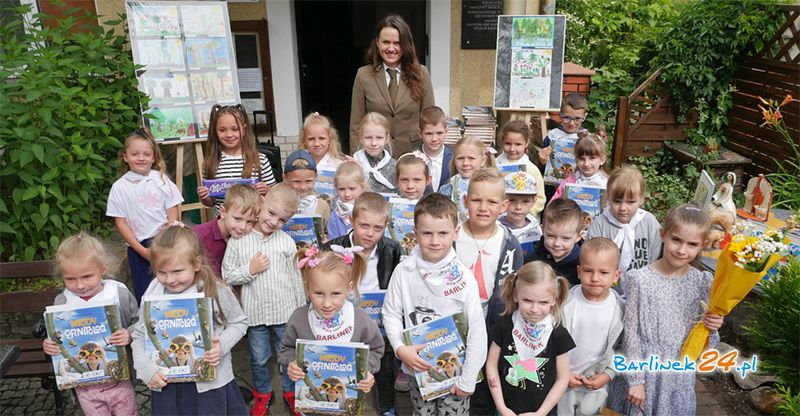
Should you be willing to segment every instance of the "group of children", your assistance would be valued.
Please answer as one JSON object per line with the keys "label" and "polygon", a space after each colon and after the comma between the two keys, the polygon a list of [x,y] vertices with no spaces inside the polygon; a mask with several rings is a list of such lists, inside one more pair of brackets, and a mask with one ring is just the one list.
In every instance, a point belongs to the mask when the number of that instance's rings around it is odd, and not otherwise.
{"label": "group of children", "polygon": [[[360,123],[360,149],[351,157],[342,155],[335,129],[327,118],[315,113],[305,118],[300,149],[287,157],[284,183],[275,184],[268,160],[258,155],[247,117],[241,107],[214,107],[209,137],[208,177],[253,177],[259,184],[231,186],[223,200],[212,199],[204,186],[197,189],[203,203],[218,208],[218,219],[190,229],[176,221],[180,194],[165,174],[157,144],[145,129],[127,136],[121,158],[127,172],[113,185],[108,210],[129,248],[135,296],[115,280],[107,279],[104,248],[95,238],[82,233],[63,241],[55,258],[66,288],[55,303],[78,303],[103,298],[119,303],[123,327],[108,340],[113,345],[132,345],[135,374],[152,390],[152,414],[247,414],[247,409],[233,377],[230,349],[247,333],[255,401],[250,414],[267,415],[274,395],[268,363],[274,347],[280,367],[283,400],[294,410],[294,385],[305,373],[296,362],[296,339],[361,342],[369,346],[368,374],[356,386],[365,393],[377,388],[379,413],[396,416],[394,389],[408,388],[417,415],[521,415],[597,415],[604,406],[626,414],[693,414],[695,406],[693,374],[654,372],[616,374],[611,357],[617,352],[632,360],[654,355],[675,359],[697,315],[715,336],[723,317],[703,311],[712,278],[689,265],[705,245],[711,227],[706,214],[692,204],[673,207],[662,225],[642,207],[646,187],[642,175],[632,166],[605,173],[606,152],[604,140],[579,128],[586,115],[585,98],[570,95],[563,101],[561,127],[550,133],[551,138],[574,134],[577,171],[564,182],[606,186],[606,209],[585,229],[583,212],[575,202],[562,197],[547,198],[541,171],[527,156],[532,135],[525,123],[511,122],[502,129],[498,165],[521,164],[526,168],[503,175],[495,166],[495,159],[479,139],[462,138],[452,150],[443,145],[448,126],[442,109],[430,106],[420,114],[420,149],[392,158],[388,120],[369,112]],[[214,299],[214,346],[203,358],[218,370],[215,381],[167,384],[165,376],[144,355],[144,325],[137,309],[143,295],[197,293]],[[418,355],[425,345],[405,345],[401,332],[424,321],[421,316],[445,316],[462,312],[468,324],[464,359],[457,370],[444,360],[455,382],[449,394],[426,402],[413,375],[432,367]],[[86,414],[135,414],[132,384],[127,382],[76,389]],[[384,236],[390,215],[386,192],[417,202],[413,213],[416,248],[404,254],[399,242]],[[298,213],[322,216],[327,232],[319,246],[298,248],[282,227]],[[359,293],[386,290],[382,311],[383,337],[377,323],[351,302]],[[318,169],[335,169],[335,198],[330,202],[314,192]],[[519,240],[536,239],[532,252],[524,255]],[[58,355],[56,344],[45,339],[44,351]],[[563,195],[563,188],[552,188],[553,195]]]}

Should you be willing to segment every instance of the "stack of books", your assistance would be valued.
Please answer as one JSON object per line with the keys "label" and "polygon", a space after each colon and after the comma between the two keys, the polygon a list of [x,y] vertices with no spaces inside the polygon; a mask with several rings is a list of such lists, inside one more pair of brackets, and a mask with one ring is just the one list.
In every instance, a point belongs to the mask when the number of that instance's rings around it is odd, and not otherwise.
{"label": "stack of books", "polygon": [[464,120],[464,137],[475,137],[480,139],[488,146],[494,146],[496,122],[491,107],[485,106],[473,106],[469,105],[462,108],[462,116]]}
{"label": "stack of books", "polygon": [[462,138],[463,124],[462,120],[457,118],[451,117],[447,117],[447,133],[444,141],[444,145],[452,147]]}

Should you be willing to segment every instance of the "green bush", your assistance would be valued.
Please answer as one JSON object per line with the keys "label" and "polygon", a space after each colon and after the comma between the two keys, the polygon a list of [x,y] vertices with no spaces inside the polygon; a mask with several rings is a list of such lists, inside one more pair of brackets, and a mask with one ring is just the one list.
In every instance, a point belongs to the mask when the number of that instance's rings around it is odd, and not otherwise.
{"label": "green bush", "polygon": [[[0,67],[0,180],[2,186],[0,205],[0,260],[11,261],[50,257],[62,237],[82,229],[103,235],[111,227],[104,214],[108,192],[115,178],[122,137],[137,128],[140,118],[139,111],[146,103],[146,95],[138,91],[134,65],[124,34],[102,25],[86,31],[71,31],[98,17],[90,14],[79,16],[75,9],[68,12],[66,18],[56,18],[38,13],[25,31],[20,23],[27,7],[10,9],[12,19],[0,23],[0,49],[4,54]],[[57,23],[57,27],[49,28],[40,24],[46,20]],[[122,21],[109,21],[109,26],[121,25]]]}
{"label": "green bush", "polygon": [[691,201],[694,194],[694,187],[699,177],[699,173],[695,167],[690,165],[682,165],[675,160],[670,153],[662,149],[657,152],[652,156],[646,156],[630,158],[631,163],[637,167],[643,175],[646,185],[646,191],[644,209],[655,215],[658,220],[662,222],[670,208]]}
{"label": "green bush", "polygon": [[748,306],[753,312],[753,316],[743,328],[751,337],[750,343],[759,354],[760,363],[765,371],[777,374],[785,385],[792,386],[800,386],[800,365],[798,361],[800,350],[798,343],[800,336],[800,280],[800,257],[792,256],[786,264],[779,267],[778,271],[763,283],[761,295],[756,302],[751,302]]}
{"label": "green bush", "polygon": [[679,4],[679,12],[662,36],[662,40],[656,44],[657,55],[651,64],[655,67],[664,66],[660,81],[670,92],[679,111],[683,115],[696,108],[700,113],[701,131],[689,136],[697,144],[721,144],[726,140],[722,130],[727,126],[727,112],[729,108],[729,91],[734,82],[737,65],[750,51],[758,51],[774,34],[779,24],[783,22],[778,16],[777,9],[764,4],[776,1],[751,0],[721,1],[690,0]]}

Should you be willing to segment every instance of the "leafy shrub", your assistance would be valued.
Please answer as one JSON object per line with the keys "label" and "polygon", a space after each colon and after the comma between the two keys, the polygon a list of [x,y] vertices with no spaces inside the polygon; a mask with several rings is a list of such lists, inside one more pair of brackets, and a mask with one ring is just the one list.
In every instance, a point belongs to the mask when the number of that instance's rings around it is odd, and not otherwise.
{"label": "leafy shrub", "polygon": [[786,385],[797,386],[800,381],[800,365],[798,361],[800,350],[798,343],[800,336],[800,270],[800,257],[792,256],[786,264],[781,266],[776,273],[763,283],[761,295],[756,302],[752,302],[747,306],[753,310],[753,318],[743,327],[751,338],[751,344],[759,354],[763,370],[776,373]]}
{"label": "leafy shrub", "polygon": [[630,158],[632,163],[642,172],[646,185],[646,192],[644,208],[656,216],[660,223],[665,218],[668,211],[673,207],[691,201],[694,194],[694,187],[699,177],[699,173],[695,167],[690,165],[682,165],[675,160],[670,153],[662,149],[651,156],[646,156]]}
{"label": "leafy shrub", "polygon": [[759,50],[774,34],[778,26],[777,9],[766,5],[760,0],[716,1],[690,0],[679,5],[679,12],[662,36],[662,41],[656,44],[657,57],[653,60],[653,67],[665,67],[659,81],[669,89],[680,114],[685,115],[692,109],[700,106],[700,116],[705,122],[702,131],[694,136],[695,144],[719,144],[724,142],[725,137],[722,131],[727,124],[727,111],[730,107],[723,102],[733,83],[738,62],[751,50]]}
{"label": "leafy shrub", "polygon": [[565,52],[565,59],[597,71],[592,79],[593,87],[588,97],[589,105],[589,116],[585,125],[588,129],[595,129],[602,124],[606,126],[612,138],[619,96],[630,94],[639,82],[643,81],[648,74],[650,59],[654,53],[656,41],[677,12],[671,0],[571,0],[557,2],[557,13],[566,15],[568,24]]}
{"label": "leafy shrub", "polygon": [[[56,19],[45,14],[37,14],[27,29],[22,30],[21,20],[28,7],[9,9],[12,18],[0,25],[0,49],[4,54],[0,70],[0,179],[3,188],[0,203],[0,260],[9,261],[49,257],[63,236],[84,229],[100,235],[107,233],[110,226],[104,215],[107,195],[114,180],[121,143],[120,138],[137,128],[140,108],[146,105],[146,95],[138,91],[134,65],[124,32],[117,34],[109,27],[120,25],[120,20],[82,31],[71,30],[97,17],[90,14],[79,16],[76,10],[67,11],[67,17]],[[42,25],[45,20],[58,26],[49,28]]]}

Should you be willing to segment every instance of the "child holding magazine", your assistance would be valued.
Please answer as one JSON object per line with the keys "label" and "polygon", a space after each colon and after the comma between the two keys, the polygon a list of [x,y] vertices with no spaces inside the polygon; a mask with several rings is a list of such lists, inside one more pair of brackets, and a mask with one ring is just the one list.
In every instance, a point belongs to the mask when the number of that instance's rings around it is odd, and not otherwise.
{"label": "child holding magazine", "polygon": [[234,379],[231,350],[246,332],[248,320],[230,288],[215,275],[209,264],[199,240],[192,230],[180,223],[163,228],[153,240],[151,255],[152,266],[156,276],[147,289],[145,296],[200,293],[213,300],[213,325],[212,348],[205,351],[203,357],[205,362],[216,369],[216,379],[209,381],[167,383],[167,376],[146,352],[144,319],[142,315],[134,328],[132,347],[135,370],[138,378],[144,382],[151,391],[151,414],[156,415],[171,415],[212,414],[245,415],[247,411],[239,388]]}
{"label": "child holding magazine", "polygon": [[544,184],[543,178],[538,168],[531,162],[527,153],[531,146],[532,142],[532,134],[527,122],[520,120],[510,120],[503,128],[501,134],[501,143],[503,152],[497,156],[496,161],[498,166],[512,164],[521,164],[525,166],[525,171],[534,178],[536,187],[540,192],[534,195],[534,203],[530,210],[530,214],[538,220],[541,212],[544,208],[545,203]]}
{"label": "child holding magazine", "polygon": [[[258,180],[254,186],[262,196],[266,194],[268,187],[276,183],[272,167],[266,155],[257,151],[256,138],[245,109],[241,104],[230,106],[214,105],[211,110],[207,146],[203,168],[203,179],[243,179],[250,178]],[[221,208],[225,198],[215,198],[210,196],[209,189],[201,184],[197,189],[199,200],[205,206],[215,206],[217,214]]]}
{"label": "child holding magazine", "polygon": [[[458,209],[445,195],[434,193],[424,197],[418,202],[414,213],[415,231],[419,246],[395,270],[388,288],[382,312],[386,334],[396,355],[402,362],[402,370],[411,376],[411,398],[416,414],[433,415],[466,415],[469,411],[469,397],[473,392],[486,356],[486,328],[476,281],[467,267],[460,262],[453,248],[453,242],[456,238],[458,225]],[[412,376],[416,372],[427,372],[434,367],[417,354],[427,345],[405,345],[403,341],[403,330],[425,322],[432,316],[446,317],[462,312],[468,326],[468,334],[465,340],[465,359],[448,394],[428,401],[423,399],[418,381]]]}
{"label": "child holding magazine", "polygon": [[[97,239],[83,232],[63,240],[56,253],[55,261],[58,274],[62,277],[65,289],[54,299],[54,305],[80,306],[93,301],[111,301],[119,304],[120,322],[124,328],[114,332],[107,341],[114,346],[126,346],[130,344],[133,327],[139,318],[136,300],[124,284],[112,279],[104,279],[107,268],[108,257],[102,243]],[[134,389],[130,379],[114,383],[76,387],[75,392],[81,407],[86,415],[124,415],[133,416],[138,414]],[[43,341],[43,350],[47,355],[54,356],[61,354],[59,346],[48,338]],[[94,343],[94,348],[87,348],[86,360],[89,369],[97,351],[104,355],[104,350]]]}
{"label": "child holding magazine", "polygon": [[284,174],[285,182],[294,189],[300,198],[300,205],[296,210],[295,214],[300,215],[317,215],[322,218],[323,226],[323,232],[327,232],[327,226],[331,212],[331,208],[328,202],[324,199],[318,196],[314,189],[315,183],[317,179],[317,166],[311,154],[305,150],[298,150],[293,152],[287,157],[284,169]]}
{"label": "child holding magazine", "polygon": [[558,187],[551,200],[566,196],[566,186],[570,184],[596,186],[605,189],[608,181],[608,175],[605,170],[606,156],[606,143],[598,136],[584,131],[578,134],[578,139],[575,144],[574,150],[574,154],[577,167],[577,171],[562,181]]}
{"label": "child holding magazine", "polygon": [[[367,263],[360,246],[344,247],[336,245],[331,246],[331,251],[320,251],[315,244],[310,248],[299,251],[297,257],[297,267],[301,272],[306,295],[311,303],[296,309],[287,323],[287,330],[282,340],[279,355],[279,363],[287,368],[287,374],[292,381],[297,382],[306,376],[305,370],[297,364],[296,340],[314,340],[328,342],[359,342],[369,346],[368,369],[366,377],[357,382],[357,389],[365,393],[371,390],[375,381],[373,374],[378,372],[384,351],[384,342],[377,325],[368,314],[347,300],[352,290],[357,293],[358,283],[364,275]],[[344,391],[344,387],[338,392],[326,392],[329,399],[333,395],[338,396]]]}
{"label": "child holding magazine", "polygon": [[469,186],[470,179],[473,173],[479,169],[485,167],[494,167],[495,163],[492,154],[495,150],[490,147],[486,147],[481,140],[473,137],[464,137],[457,142],[453,150],[454,155],[450,163],[450,171],[455,173],[448,182],[440,186],[438,192],[448,197],[456,204],[459,214],[459,221],[462,222],[467,219],[467,209],[465,205],[465,199]]}
{"label": "child holding magazine", "polygon": [[555,416],[557,403],[566,390],[570,377],[570,363],[568,353],[575,345],[569,333],[560,323],[560,309],[568,294],[568,284],[565,279],[557,276],[551,267],[542,262],[534,261],[523,266],[517,273],[506,278],[503,284],[502,293],[506,307],[504,315],[499,324],[492,327],[489,336],[491,343],[486,364],[486,370],[489,387],[499,414],[503,416],[526,414]]}
{"label": "child holding magazine", "polygon": [[334,239],[348,233],[353,228],[350,219],[355,201],[363,192],[367,191],[367,184],[361,167],[357,162],[349,161],[341,164],[336,170],[334,181],[334,185],[337,195],[333,202],[332,212],[327,227],[327,234],[329,239]]}
{"label": "child holding magazine", "polygon": [[[357,285],[359,293],[374,292],[387,289],[391,277],[401,258],[401,248],[398,242],[384,236],[389,218],[389,205],[384,197],[376,193],[370,192],[365,192],[356,201],[352,213],[351,221],[353,225],[352,232],[329,241],[322,248],[328,251],[333,244],[345,247],[359,246],[363,247],[363,252],[367,259],[367,264],[364,276]],[[380,371],[375,375],[375,379],[378,396],[378,410],[381,415],[396,415],[394,383],[399,367],[387,340],[383,338],[387,350],[382,358]]]}

